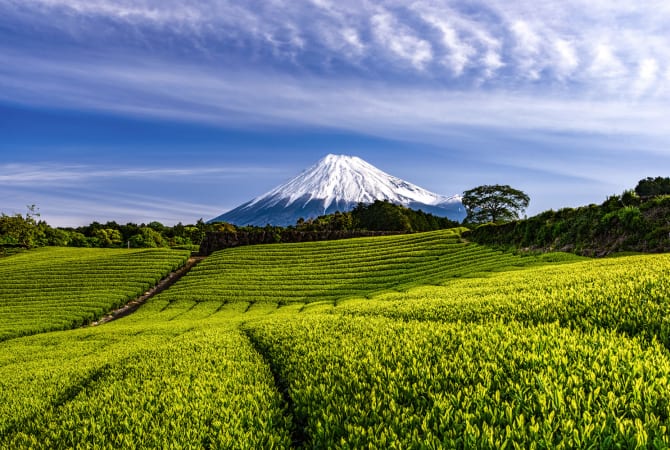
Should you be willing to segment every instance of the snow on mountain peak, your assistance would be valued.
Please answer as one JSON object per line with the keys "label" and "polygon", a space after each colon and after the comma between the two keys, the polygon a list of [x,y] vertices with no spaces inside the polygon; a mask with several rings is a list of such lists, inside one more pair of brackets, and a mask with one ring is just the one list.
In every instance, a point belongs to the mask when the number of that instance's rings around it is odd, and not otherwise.
{"label": "snow on mountain peak", "polygon": [[371,203],[377,200],[387,200],[391,202],[406,205],[417,203],[432,205],[460,201],[459,196],[449,197],[436,194],[383,172],[360,158],[355,156],[328,154],[318,162],[287,182],[250,202],[249,207],[262,202],[273,206],[284,201],[287,207],[297,201],[308,202],[314,200],[322,200],[324,212],[331,204],[352,203]]}
{"label": "snow on mountain peak", "polygon": [[299,218],[311,218],[337,211],[345,212],[351,210],[359,203],[372,203],[376,200],[383,200],[460,221],[465,217],[460,196],[447,197],[430,192],[418,186],[385,173],[360,158],[354,156],[329,154],[295,177],[265,194],[239,206],[209,221],[211,222],[224,221],[239,225],[252,225],[263,226],[267,224],[286,226],[295,224]]}

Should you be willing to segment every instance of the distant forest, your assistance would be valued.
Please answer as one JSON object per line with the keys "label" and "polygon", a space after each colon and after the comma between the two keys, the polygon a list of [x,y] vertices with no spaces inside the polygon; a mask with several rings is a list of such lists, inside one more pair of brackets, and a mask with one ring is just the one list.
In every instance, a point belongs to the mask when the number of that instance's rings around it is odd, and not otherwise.
{"label": "distant forest", "polygon": [[277,232],[288,229],[300,231],[390,231],[413,232],[428,231],[458,226],[457,222],[420,211],[416,211],[387,202],[377,201],[371,204],[359,204],[350,212],[340,212],[311,219],[299,219],[295,226],[287,227],[275,227],[269,225],[265,227],[235,226],[226,222],[206,223],[201,219],[194,224],[184,225],[180,223],[173,226],[166,226],[158,222],[138,224],[130,223],[122,224],[112,221],[105,223],[94,222],[89,225],[75,228],[53,228],[40,218],[35,205],[29,206],[26,214],[0,215],[0,248],[28,248],[46,246],[60,246],[118,248],[122,247],[139,248],[169,247],[196,250],[206,235],[211,232]]}

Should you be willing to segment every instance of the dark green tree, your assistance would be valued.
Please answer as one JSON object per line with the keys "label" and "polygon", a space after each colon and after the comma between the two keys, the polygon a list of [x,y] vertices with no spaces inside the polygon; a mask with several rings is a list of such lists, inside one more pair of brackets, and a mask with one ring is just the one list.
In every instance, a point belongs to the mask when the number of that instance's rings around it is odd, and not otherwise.
{"label": "dark green tree", "polygon": [[38,232],[38,224],[35,218],[40,216],[36,205],[28,205],[25,217],[20,214],[10,216],[3,213],[0,216],[0,244],[5,245],[17,245],[28,248],[33,247],[36,243]]}
{"label": "dark green tree", "polygon": [[373,231],[412,231],[412,227],[409,219],[405,213],[406,208],[391,203],[387,201],[376,200],[375,202],[367,205],[360,203],[352,210],[353,224],[355,228]]}
{"label": "dark green tree", "polygon": [[520,215],[527,207],[530,200],[529,196],[522,191],[513,188],[508,185],[482,185],[466,191],[463,194],[462,202],[467,211],[467,216],[465,221],[471,223],[502,222],[506,222],[518,219]]}
{"label": "dark green tree", "polygon": [[123,239],[121,233],[117,229],[105,228],[94,230],[93,237],[98,239],[99,245],[101,247],[116,247],[121,245]]}
{"label": "dark green tree", "polygon": [[670,177],[648,177],[639,181],[635,189],[636,194],[641,197],[651,197],[663,195],[670,195]]}

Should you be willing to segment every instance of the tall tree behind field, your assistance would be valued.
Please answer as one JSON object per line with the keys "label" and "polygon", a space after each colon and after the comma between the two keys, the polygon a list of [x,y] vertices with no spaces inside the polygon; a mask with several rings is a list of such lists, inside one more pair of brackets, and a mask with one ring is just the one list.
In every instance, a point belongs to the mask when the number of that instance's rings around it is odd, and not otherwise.
{"label": "tall tree behind field", "polygon": [[35,205],[29,205],[25,218],[22,214],[6,215],[3,212],[0,216],[0,244],[5,245],[14,245],[29,248],[34,246],[38,231],[38,225],[35,218],[39,216]]}
{"label": "tall tree behind field", "polygon": [[513,188],[508,185],[482,185],[466,191],[463,194],[462,202],[467,211],[466,222],[472,223],[503,222],[507,222],[519,219],[520,215],[528,206],[530,199],[524,192]]}

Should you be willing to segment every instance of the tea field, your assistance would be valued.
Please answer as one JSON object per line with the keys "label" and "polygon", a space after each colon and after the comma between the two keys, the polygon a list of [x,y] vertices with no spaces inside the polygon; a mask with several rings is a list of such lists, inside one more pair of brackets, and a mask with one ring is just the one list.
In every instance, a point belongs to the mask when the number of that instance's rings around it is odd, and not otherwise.
{"label": "tea field", "polygon": [[[216,252],[196,267],[162,297],[163,301],[207,301],[244,302],[271,301],[280,304],[322,302],[338,302],[345,298],[397,290],[403,291],[410,287],[438,283],[457,277],[470,276],[502,269],[506,270],[541,263],[541,258],[523,258],[492,250],[486,247],[466,243],[461,240],[457,229],[416,234],[293,244],[248,246]],[[541,257],[556,260],[579,260],[575,255],[554,254]]]}
{"label": "tea field", "polygon": [[99,318],[105,313],[124,304],[140,295],[169,273],[185,263],[189,253],[162,249],[137,250],[66,248],[42,248],[0,259],[0,341],[13,337],[41,332],[72,328]]}
{"label": "tea field", "polygon": [[670,254],[592,260],[561,254],[520,257],[462,241],[456,230],[418,234],[299,244],[281,244],[230,249],[212,254],[169,289],[151,299],[134,314],[102,326],[39,334],[0,341],[0,448],[580,448],[668,448],[670,444],[670,282]]}

